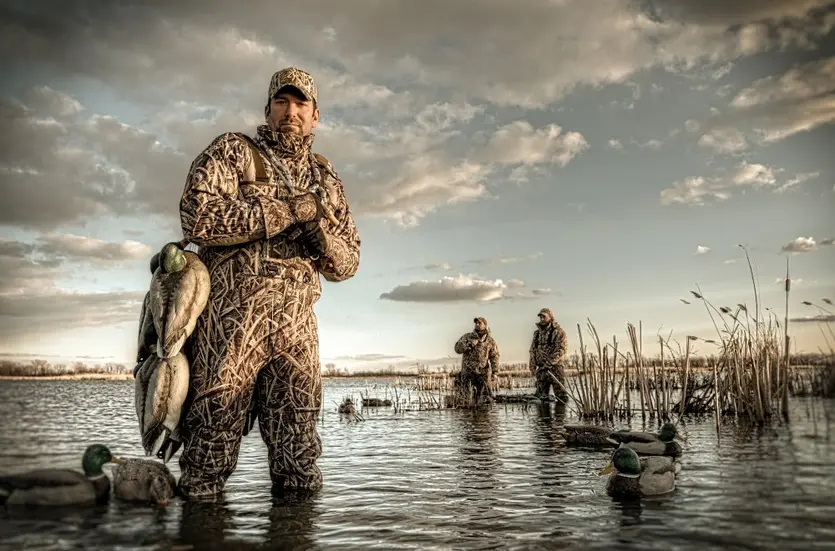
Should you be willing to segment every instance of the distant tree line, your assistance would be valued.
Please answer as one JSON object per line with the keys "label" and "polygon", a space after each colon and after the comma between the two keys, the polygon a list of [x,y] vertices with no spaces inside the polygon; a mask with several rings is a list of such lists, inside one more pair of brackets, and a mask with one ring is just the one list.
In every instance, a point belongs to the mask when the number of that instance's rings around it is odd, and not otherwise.
{"label": "distant tree line", "polygon": [[88,364],[78,361],[70,363],[60,363],[54,364],[42,359],[36,359],[26,362],[7,360],[0,360],[0,376],[10,376],[27,377],[93,374],[111,374],[132,373],[132,368],[122,364],[111,362],[106,363]]}

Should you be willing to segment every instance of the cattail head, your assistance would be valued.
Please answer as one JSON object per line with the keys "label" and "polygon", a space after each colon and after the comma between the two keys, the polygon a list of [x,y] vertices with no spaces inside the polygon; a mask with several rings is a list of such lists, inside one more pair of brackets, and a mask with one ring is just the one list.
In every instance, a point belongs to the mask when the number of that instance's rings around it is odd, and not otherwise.
{"label": "cattail head", "polygon": [[830,305],[833,305],[833,303],[830,299],[826,298],[822,298],[822,301]]}
{"label": "cattail head", "polygon": [[690,291],[693,296],[698,299],[702,299],[703,298],[702,295],[701,295],[695,291],[691,291],[693,290]]}
{"label": "cattail head", "polygon": [[809,301],[802,301],[802,304],[808,306],[812,306],[812,303]]}

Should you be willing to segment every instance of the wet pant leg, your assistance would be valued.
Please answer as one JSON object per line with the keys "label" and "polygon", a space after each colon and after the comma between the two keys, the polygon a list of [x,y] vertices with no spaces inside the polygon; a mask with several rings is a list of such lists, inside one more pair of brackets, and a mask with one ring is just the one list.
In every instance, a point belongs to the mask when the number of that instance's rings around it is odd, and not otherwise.
{"label": "wet pant leg", "polygon": [[[260,434],[268,450],[268,459],[273,489],[279,491],[286,489],[315,491],[322,487],[322,475],[317,463],[322,451],[322,443],[317,427],[322,401],[322,382],[316,317],[310,300],[304,300],[305,287],[299,285],[289,298],[300,303],[298,308],[289,305],[283,317],[285,323],[276,333],[271,361],[259,375],[256,390]],[[282,317],[277,309],[277,317]]]}
{"label": "wet pant leg", "polygon": [[201,499],[210,498],[222,492],[228,479],[236,468],[243,429],[259,370],[268,363],[271,351],[269,314],[273,291],[262,277],[228,277],[213,277],[212,292],[206,308],[199,319],[192,337],[190,375],[190,393],[192,398],[181,425],[183,448],[179,461],[182,474],[178,488],[186,499]]}

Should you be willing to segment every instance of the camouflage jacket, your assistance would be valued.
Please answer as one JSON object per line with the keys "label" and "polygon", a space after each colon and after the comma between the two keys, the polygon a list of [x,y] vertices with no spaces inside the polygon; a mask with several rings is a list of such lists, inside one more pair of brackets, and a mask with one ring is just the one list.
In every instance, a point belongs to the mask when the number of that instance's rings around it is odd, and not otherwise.
{"label": "camouflage jacket", "polygon": [[[339,223],[335,228],[327,221],[326,231],[328,240],[325,255],[315,261],[305,256],[301,245],[279,235],[296,222],[287,202],[291,192],[284,186],[280,186],[274,168],[259,148],[257,160],[247,139],[236,133],[228,132],[218,136],[195,159],[190,168],[180,203],[181,226],[186,239],[199,246],[199,255],[212,274],[223,264],[234,263],[234,273],[257,276],[298,278],[319,288],[319,272],[328,281],[344,281],[356,273],[359,263],[360,239],[339,177],[329,161],[321,155],[310,153],[308,162],[317,164],[322,186],[329,191],[331,209]],[[266,176],[262,180],[255,176],[260,172]]]}
{"label": "camouflage jacket", "polygon": [[567,347],[567,336],[565,332],[557,322],[553,321],[545,328],[537,328],[534,332],[529,351],[530,356],[529,367],[531,371],[557,364],[563,360]]}
{"label": "camouflage jacket", "polygon": [[[495,340],[488,332],[480,336],[473,331],[460,336],[454,347],[455,353],[463,355],[462,362],[462,371],[468,371],[482,374],[495,373],[499,365],[500,355],[499,349]],[[470,340],[476,340],[479,342],[475,345],[471,344]]]}

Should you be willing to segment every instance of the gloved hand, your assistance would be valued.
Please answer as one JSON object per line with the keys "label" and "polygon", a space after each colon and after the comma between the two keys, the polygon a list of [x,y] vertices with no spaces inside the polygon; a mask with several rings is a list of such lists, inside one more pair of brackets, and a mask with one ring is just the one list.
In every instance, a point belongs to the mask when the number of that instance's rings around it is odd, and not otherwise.
{"label": "gloved hand", "polygon": [[301,232],[297,240],[306,250],[309,257],[318,258],[325,254],[327,246],[327,237],[323,227],[319,220],[314,221],[309,221],[298,225]]}

